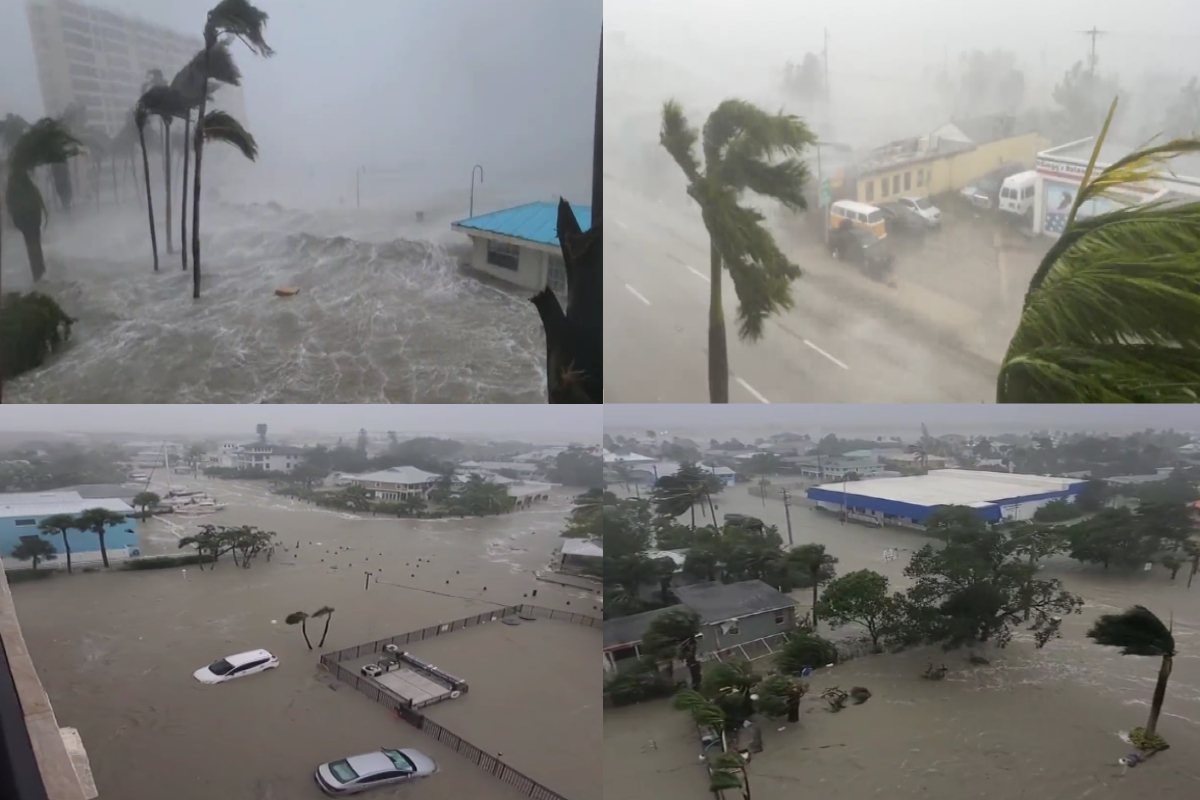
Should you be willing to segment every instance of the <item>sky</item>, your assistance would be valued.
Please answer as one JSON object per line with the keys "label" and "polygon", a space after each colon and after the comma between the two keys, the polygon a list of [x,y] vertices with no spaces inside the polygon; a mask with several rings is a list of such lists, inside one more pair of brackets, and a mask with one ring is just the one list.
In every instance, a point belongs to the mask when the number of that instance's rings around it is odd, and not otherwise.
{"label": "sky", "polygon": [[494,439],[517,439],[549,443],[569,441],[598,444],[601,436],[603,408],[598,406],[530,405],[76,405],[0,405],[0,431],[126,433],[180,435],[203,435],[221,433],[253,433],[258,422],[267,424],[270,432],[304,431],[338,433],[354,432],[362,428],[378,433],[392,429],[405,434],[482,435]]}
{"label": "sky", "polygon": [[[356,168],[367,165],[375,184],[389,182],[432,192],[450,185],[466,191],[474,163],[484,166],[488,183],[530,181],[540,190],[552,183],[572,201],[589,200],[595,90],[601,25],[601,0],[355,0],[347,5],[314,0],[263,0],[256,4],[270,15],[265,38],[277,54],[271,59],[256,58],[241,44],[232,49],[241,69],[249,127],[260,143],[261,159],[255,170],[266,180],[282,182],[290,175],[352,186]],[[43,110],[23,0],[0,0],[0,111],[37,117]],[[213,0],[94,0],[95,4],[199,36]]]}
{"label": "sky", "polygon": [[642,431],[652,428],[661,431],[693,432],[697,430],[790,430],[798,433],[838,431],[920,434],[920,424],[925,423],[932,434],[1021,432],[1038,429],[1129,431],[1151,428],[1200,431],[1200,411],[1196,406],[1180,405],[921,405],[878,405],[818,404],[810,405],[607,405],[603,421],[607,432],[626,430]]}

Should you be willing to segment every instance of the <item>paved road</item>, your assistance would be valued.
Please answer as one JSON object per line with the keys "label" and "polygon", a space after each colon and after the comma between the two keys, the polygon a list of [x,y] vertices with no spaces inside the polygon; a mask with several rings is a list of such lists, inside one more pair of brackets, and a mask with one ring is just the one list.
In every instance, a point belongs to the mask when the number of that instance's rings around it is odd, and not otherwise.
{"label": "paved road", "polygon": [[[914,287],[887,288],[851,272],[813,249],[789,253],[806,273],[794,286],[795,309],[771,319],[760,343],[744,343],[737,338],[736,295],[727,273],[723,285],[731,368],[730,401],[736,403],[814,403],[989,402],[994,396],[996,362],[971,353],[945,326],[947,319],[969,328],[971,313]],[[707,403],[707,315],[709,292],[707,235],[697,212],[654,204],[608,178],[605,187],[610,222],[606,231],[606,402]],[[939,319],[943,327],[921,320],[922,312]]]}

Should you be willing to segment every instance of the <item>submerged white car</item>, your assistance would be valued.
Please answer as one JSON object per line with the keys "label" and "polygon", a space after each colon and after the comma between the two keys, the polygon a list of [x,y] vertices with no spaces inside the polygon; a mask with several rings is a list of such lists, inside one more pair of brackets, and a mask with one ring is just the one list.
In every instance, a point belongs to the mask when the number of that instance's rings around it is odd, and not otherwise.
{"label": "submerged white car", "polygon": [[228,656],[193,672],[194,678],[202,683],[213,684],[224,682],[247,675],[265,671],[279,666],[279,659],[264,649],[258,649]]}
{"label": "submerged white car", "polygon": [[428,756],[414,749],[394,749],[382,748],[376,751],[323,764],[317,768],[314,778],[321,790],[327,794],[335,796],[359,793],[379,786],[391,786],[426,777],[438,771],[436,763]]}

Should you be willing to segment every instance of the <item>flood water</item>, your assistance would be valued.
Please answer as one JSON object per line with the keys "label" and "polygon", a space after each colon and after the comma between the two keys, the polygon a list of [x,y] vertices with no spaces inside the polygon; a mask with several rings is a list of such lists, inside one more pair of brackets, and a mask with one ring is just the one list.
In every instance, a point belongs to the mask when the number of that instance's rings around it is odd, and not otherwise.
{"label": "flood water", "polygon": [[[1106,800],[1198,796],[1200,785],[1200,580],[1186,590],[1186,574],[1172,582],[1163,568],[1126,574],[1058,559],[1048,563],[1043,574],[1060,578],[1087,601],[1083,613],[1066,619],[1061,637],[1039,652],[1021,635],[1005,650],[979,650],[992,661],[987,666],[969,666],[964,651],[944,655],[936,649],[867,657],[813,675],[801,725],[766,724],[763,753],[755,755],[748,770],[754,799],[763,800],[816,796],[823,798],[928,798],[932,800],[1035,798]],[[605,797],[633,800],[691,800],[704,797],[707,787],[694,728],[664,700],[605,713],[605,762],[626,764],[626,770],[605,770]],[[1116,611],[1138,603],[1173,621],[1178,651],[1158,729],[1172,747],[1132,771],[1118,766],[1117,759],[1133,750],[1119,735],[1145,723],[1160,660],[1124,656],[1091,643],[1083,634],[1097,615]],[[928,541],[916,532],[842,524],[808,507],[801,489],[790,506],[794,543],[822,542],[839,561],[838,574],[868,568],[889,576],[894,588],[904,588],[903,568],[912,552]],[[740,511],[777,525],[787,542],[785,506],[769,492],[765,505],[743,485],[717,495],[718,515]],[[830,715],[817,698],[823,688],[865,686],[874,694],[867,704]],[[929,660],[946,663],[950,671],[942,683],[919,678]],[[807,611],[811,592],[799,589],[794,595]],[[902,549],[896,561],[883,561],[888,547]]]}
{"label": "flood water", "polygon": [[[102,798],[125,800],[300,800],[321,797],[311,775],[319,763],[387,746],[414,747],[435,758],[442,771],[417,786],[373,791],[370,797],[442,800],[519,798],[525,796],[317,668],[318,652],[307,650],[300,629],[283,624],[289,612],[334,606],[325,652],[523,602],[599,616],[598,597],[538,580],[531,571],[546,566],[574,494],[562,489],[528,512],[483,519],[422,521],[355,517],[268,495],[259,484],[199,479],[194,482],[231,507],[201,521],[227,525],[250,524],[278,532],[280,545],[270,564],[261,555],[249,570],[237,569],[227,557],[214,570],[176,569],[63,575],[12,587],[24,635],[61,725],[80,729]],[[498,623],[458,632],[406,648],[472,684],[468,694],[427,711],[432,719],[572,800],[598,800],[600,793],[600,629],[541,619],[512,627]],[[281,658],[279,669],[216,686],[199,685],[190,673],[221,656],[263,646]],[[198,523],[177,518],[144,524],[144,552],[178,552],[177,541]],[[313,623],[308,634],[317,645],[323,626]]]}

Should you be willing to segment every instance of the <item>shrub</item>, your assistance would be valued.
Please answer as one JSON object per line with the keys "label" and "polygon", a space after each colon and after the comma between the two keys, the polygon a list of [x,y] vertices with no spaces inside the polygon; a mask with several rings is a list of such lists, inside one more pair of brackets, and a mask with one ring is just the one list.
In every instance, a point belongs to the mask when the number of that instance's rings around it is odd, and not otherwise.
{"label": "shrub", "polygon": [[1055,500],[1038,508],[1033,515],[1034,521],[1048,523],[1072,520],[1081,516],[1081,509],[1076,503],[1059,500]]}
{"label": "shrub", "polygon": [[676,682],[671,678],[659,672],[652,659],[645,659],[604,677],[604,693],[611,697],[613,706],[619,707],[647,700],[671,696],[676,690]]}
{"label": "shrub", "polygon": [[19,570],[9,570],[5,573],[9,584],[13,584],[33,581],[45,579],[52,577],[57,570],[39,569],[40,570],[26,569]]}
{"label": "shrub", "polygon": [[839,662],[839,653],[833,642],[818,635],[807,633],[796,633],[790,637],[775,657],[776,665],[780,672],[786,674],[798,674],[806,667],[816,668]]}
{"label": "shrub", "polygon": [[54,299],[39,292],[24,294],[14,292],[0,297],[0,379],[11,378],[42,366],[48,356],[60,350],[70,338],[71,326],[76,320],[67,315]]}
{"label": "shrub", "polygon": [[211,563],[212,559],[209,555],[189,554],[190,555],[174,556],[144,557],[124,561],[123,568],[130,570],[149,570],[176,567],[183,567],[196,564]]}

